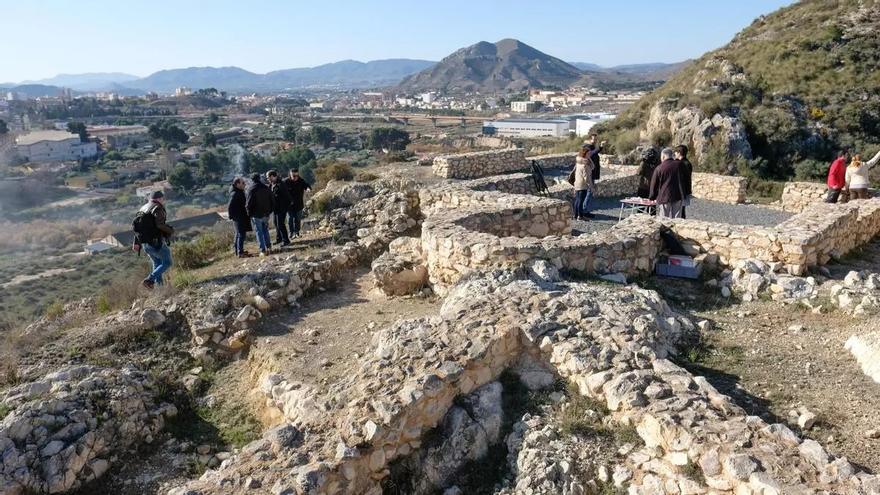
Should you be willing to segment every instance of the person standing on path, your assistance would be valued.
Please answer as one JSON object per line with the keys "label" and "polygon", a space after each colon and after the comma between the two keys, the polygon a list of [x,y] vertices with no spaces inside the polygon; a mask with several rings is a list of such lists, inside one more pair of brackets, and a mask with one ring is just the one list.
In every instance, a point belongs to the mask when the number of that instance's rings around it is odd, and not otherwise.
{"label": "person standing on path", "polygon": [[304,210],[304,194],[306,190],[311,190],[311,186],[305,179],[300,176],[298,169],[291,169],[289,172],[289,177],[284,179],[284,184],[287,188],[291,197],[291,205],[288,219],[291,237],[300,237],[301,226]]}
{"label": "person standing on path", "polygon": [[290,245],[290,240],[286,221],[287,215],[291,205],[291,197],[287,187],[283,184],[276,170],[271,170],[266,174],[269,181],[273,199],[273,215],[276,232],[276,241],[282,248]]}
{"label": "person standing on path", "polygon": [[846,188],[850,194],[850,199],[868,199],[868,188],[869,184],[868,173],[869,169],[877,163],[880,159],[880,150],[876,155],[867,162],[861,162],[861,158],[859,154],[855,154],[845,173],[845,180]]}
{"label": "person standing on path", "polygon": [[827,179],[828,192],[825,203],[837,203],[841,192],[845,186],[846,182],[846,163],[848,156],[847,150],[842,150],[838,153],[838,157],[832,162]]}
{"label": "person standing on path", "polygon": [[169,241],[174,232],[173,228],[167,224],[167,214],[164,195],[162,191],[155,191],[150,196],[149,200],[138,212],[133,223],[133,229],[135,233],[133,248],[139,252],[142,248],[152,261],[152,271],[142,282],[143,286],[149,289],[153,289],[155,285],[164,285],[163,275],[172,265],[172,255],[169,245]]}
{"label": "person standing on path", "polygon": [[573,204],[573,212],[575,220],[583,220],[593,216],[586,211],[589,200],[589,196],[593,188],[592,171],[593,164],[589,157],[590,149],[584,145],[579,152],[576,158],[576,162],[574,172],[574,180],[573,185],[575,194]]}
{"label": "person standing on path", "polygon": [[244,250],[244,243],[247,232],[252,231],[251,221],[246,209],[245,180],[240,177],[236,177],[233,181],[230,193],[230,199],[228,205],[228,217],[233,223],[235,230],[234,247],[234,251],[237,257],[242,258],[251,256],[248,252]]}
{"label": "person standing on path", "polygon": [[271,239],[268,225],[270,216],[274,211],[272,192],[266,185],[262,183],[260,174],[254,174],[252,177],[252,184],[248,189],[246,195],[246,210],[249,217],[251,218],[258,242],[261,256],[265,256],[271,253]]}
{"label": "person standing on path", "polygon": [[684,195],[684,168],[681,162],[673,158],[674,152],[669,148],[664,148],[661,152],[661,163],[655,170],[653,174],[650,189],[649,199],[656,201],[659,216],[670,218],[681,218]]}
{"label": "person standing on path", "polygon": [[680,161],[682,165],[682,182],[684,198],[681,213],[681,218],[686,218],[686,207],[689,206],[692,196],[692,175],[693,169],[692,165],[687,158],[688,150],[687,146],[683,145],[679,145],[674,148],[673,159]]}

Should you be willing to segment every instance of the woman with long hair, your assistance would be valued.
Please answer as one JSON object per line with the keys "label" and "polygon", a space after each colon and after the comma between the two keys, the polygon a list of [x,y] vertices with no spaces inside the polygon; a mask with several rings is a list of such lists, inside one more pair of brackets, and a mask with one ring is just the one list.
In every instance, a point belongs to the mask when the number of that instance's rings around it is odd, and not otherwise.
{"label": "woman with long hair", "polygon": [[590,149],[585,146],[579,150],[576,160],[573,185],[575,194],[573,204],[574,218],[577,220],[585,220],[592,216],[587,210],[587,205],[594,187],[592,176],[593,163],[590,157]]}
{"label": "woman with long hair", "polygon": [[869,169],[880,160],[880,151],[872,159],[866,162],[862,162],[860,154],[855,154],[847,168],[845,174],[845,183],[850,199],[867,199],[869,182],[868,173]]}

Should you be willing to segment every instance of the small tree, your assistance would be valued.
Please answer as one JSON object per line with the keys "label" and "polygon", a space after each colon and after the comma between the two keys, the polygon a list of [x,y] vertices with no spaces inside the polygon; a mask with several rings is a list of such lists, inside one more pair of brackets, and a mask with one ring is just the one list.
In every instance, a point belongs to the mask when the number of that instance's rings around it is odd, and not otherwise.
{"label": "small tree", "polygon": [[203,134],[203,142],[206,146],[210,147],[214,147],[217,145],[217,141],[216,137],[213,132],[208,131]]}
{"label": "small tree", "polygon": [[210,112],[207,117],[207,122],[211,124],[217,123],[219,120],[219,116],[214,112]]}
{"label": "small tree", "polygon": [[0,135],[4,135],[4,134],[8,133],[9,130],[7,124],[4,120],[0,119]]}
{"label": "small tree", "polygon": [[67,125],[67,130],[71,133],[78,134],[81,142],[88,142],[88,133],[85,124],[81,122],[69,122]]}
{"label": "small tree", "polygon": [[219,154],[212,151],[207,151],[199,157],[198,166],[199,176],[204,180],[213,180],[218,178],[222,175],[224,168],[224,157]]}
{"label": "small tree", "polygon": [[187,165],[180,163],[178,163],[168,176],[169,183],[174,187],[186,191],[192,189],[195,185],[195,180],[191,171]]}
{"label": "small tree", "polygon": [[396,128],[388,127],[386,128],[379,128],[373,129],[367,139],[367,147],[374,150],[403,151],[410,142],[410,137],[408,132]]}
{"label": "small tree", "polygon": [[158,140],[162,140],[165,144],[180,143],[185,143],[189,140],[189,136],[180,128],[171,121],[163,120],[150,125],[148,131],[151,137]]}
{"label": "small tree", "polygon": [[313,126],[310,130],[309,136],[311,142],[321,145],[324,148],[328,148],[336,138],[335,132],[330,128],[322,126]]}
{"label": "small tree", "polygon": [[292,125],[286,125],[283,130],[282,136],[285,141],[295,142],[297,134],[297,129]]}

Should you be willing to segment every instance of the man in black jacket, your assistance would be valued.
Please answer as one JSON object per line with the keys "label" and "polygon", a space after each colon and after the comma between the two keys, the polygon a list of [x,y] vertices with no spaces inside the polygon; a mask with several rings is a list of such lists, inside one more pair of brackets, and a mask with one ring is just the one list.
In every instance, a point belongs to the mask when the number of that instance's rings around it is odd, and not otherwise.
{"label": "man in black jacket", "polygon": [[289,172],[289,177],[285,178],[283,182],[290,194],[291,198],[291,205],[288,219],[290,231],[292,237],[299,237],[304,209],[304,194],[306,190],[311,190],[311,185],[300,176],[298,169],[291,169]]}
{"label": "man in black jacket", "polygon": [[244,250],[244,243],[247,232],[252,230],[250,217],[248,215],[246,206],[245,181],[242,177],[236,177],[233,182],[230,192],[230,199],[228,205],[228,217],[233,223],[235,228],[234,251],[237,257],[243,258],[250,256],[248,252]]}
{"label": "man in black jacket", "polygon": [[692,177],[693,169],[692,165],[687,158],[688,150],[687,146],[683,145],[679,145],[674,148],[674,159],[682,163],[682,183],[684,198],[681,213],[681,218],[686,218],[686,207],[689,206],[692,195]]}
{"label": "man in black jacket", "polygon": [[252,184],[248,189],[246,195],[246,207],[247,213],[251,218],[260,248],[261,256],[265,256],[271,252],[271,240],[268,227],[269,217],[274,211],[272,192],[266,185],[262,183],[260,174],[254,174],[252,177]]}
{"label": "man in black jacket", "polygon": [[287,214],[291,204],[291,197],[287,188],[282,182],[276,170],[270,170],[267,174],[273,198],[273,213],[276,232],[276,242],[283,247],[290,246],[290,241],[287,229],[286,220]]}

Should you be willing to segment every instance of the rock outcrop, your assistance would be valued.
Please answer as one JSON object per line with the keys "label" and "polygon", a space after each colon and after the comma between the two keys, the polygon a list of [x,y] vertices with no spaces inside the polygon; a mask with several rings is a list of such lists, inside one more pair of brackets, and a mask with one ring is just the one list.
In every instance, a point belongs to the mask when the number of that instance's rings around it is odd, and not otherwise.
{"label": "rock outcrop", "polygon": [[60,493],[70,491],[102,476],[116,459],[133,447],[154,442],[155,435],[163,428],[166,419],[177,414],[175,406],[157,401],[154,382],[144,373],[133,369],[110,369],[91,366],[72,366],[47,375],[40,380],[13,387],[0,396],[0,405],[10,409],[0,424],[0,494],[21,495],[29,493]]}

